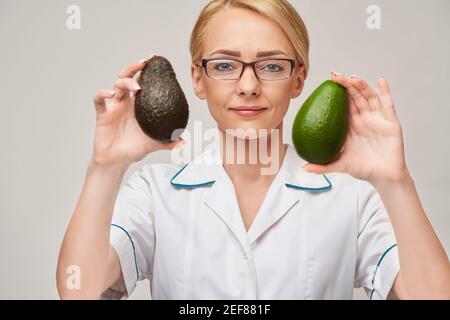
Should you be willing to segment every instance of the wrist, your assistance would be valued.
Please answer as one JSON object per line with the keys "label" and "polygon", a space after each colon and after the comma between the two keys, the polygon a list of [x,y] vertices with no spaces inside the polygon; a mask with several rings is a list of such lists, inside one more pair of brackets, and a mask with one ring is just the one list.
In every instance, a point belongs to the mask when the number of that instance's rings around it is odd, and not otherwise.
{"label": "wrist", "polygon": [[399,173],[399,174],[394,177],[387,179],[375,179],[370,182],[378,192],[390,190],[394,190],[405,189],[409,188],[410,186],[414,186],[414,182],[412,177],[410,174],[409,170],[406,168]]}
{"label": "wrist", "polygon": [[93,172],[104,174],[117,176],[118,175],[124,175],[130,166],[127,164],[103,164],[96,161],[94,160],[96,159],[91,159],[88,166],[88,172],[92,173]]}

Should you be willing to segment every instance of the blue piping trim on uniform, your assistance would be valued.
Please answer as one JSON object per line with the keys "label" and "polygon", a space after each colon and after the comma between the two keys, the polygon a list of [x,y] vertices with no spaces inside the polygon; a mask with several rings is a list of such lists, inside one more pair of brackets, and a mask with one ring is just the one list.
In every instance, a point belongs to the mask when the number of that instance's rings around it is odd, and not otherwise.
{"label": "blue piping trim on uniform", "polygon": [[131,242],[132,245],[134,258],[136,271],[137,277],[137,282],[139,279],[139,273],[137,264],[136,253],[135,246],[133,241],[130,235],[126,229],[119,225],[115,224],[112,224],[110,225],[118,228],[125,232]]}
{"label": "blue piping trim on uniform", "polygon": [[[382,261],[388,252],[392,249],[398,245],[396,244],[393,245],[385,251],[381,257],[378,262],[373,276],[372,282],[372,286],[373,288],[374,284],[376,273]],[[374,292],[375,292],[375,288],[373,289],[372,290],[370,296],[370,300],[372,300]]]}
{"label": "blue piping trim on uniform", "polygon": [[332,187],[332,185],[331,181],[327,178],[325,174],[323,174],[323,176],[328,183],[328,186],[321,187],[317,188],[312,188],[299,186],[287,183],[284,184],[287,186],[287,187],[301,190],[323,190],[328,189]]}
{"label": "blue piping trim on uniform", "polygon": [[173,186],[184,188],[194,188],[209,185],[215,182],[217,180],[214,180],[199,184],[194,184],[190,185],[186,184],[178,184],[173,182],[174,179],[186,168],[189,163],[185,165],[172,177],[172,178],[170,182]]}

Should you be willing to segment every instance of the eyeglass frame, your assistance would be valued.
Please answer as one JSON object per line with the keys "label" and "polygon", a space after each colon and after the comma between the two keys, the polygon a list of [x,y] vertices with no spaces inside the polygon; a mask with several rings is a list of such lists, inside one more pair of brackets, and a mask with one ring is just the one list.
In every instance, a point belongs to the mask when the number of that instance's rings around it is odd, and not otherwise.
{"label": "eyeglass frame", "polygon": [[[265,81],[276,81],[288,79],[291,77],[294,70],[297,66],[301,66],[304,64],[298,63],[297,59],[278,58],[266,59],[249,62],[248,63],[237,59],[229,58],[211,58],[207,59],[201,59],[201,64],[196,64],[204,69],[207,76],[213,79],[224,81],[233,81],[240,80],[243,74],[243,73],[247,66],[251,66],[254,72],[255,77],[260,80]],[[256,63],[264,61],[268,61],[271,60],[280,60],[289,61],[291,64],[291,71],[289,76],[283,78],[270,80],[266,79],[261,79],[257,74],[255,67]],[[243,65],[240,76],[236,79],[221,79],[215,78],[209,75],[206,67],[208,62],[215,60],[229,60],[239,62]]]}

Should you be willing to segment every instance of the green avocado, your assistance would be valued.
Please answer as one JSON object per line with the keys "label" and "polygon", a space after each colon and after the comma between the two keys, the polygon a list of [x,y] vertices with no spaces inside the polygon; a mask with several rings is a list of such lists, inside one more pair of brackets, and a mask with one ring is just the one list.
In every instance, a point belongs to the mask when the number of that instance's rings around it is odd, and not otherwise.
{"label": "green avocado", "polygon": [[137,122],[145,134],[151,138],[165,143],[177,140],[187,125],[189,114],[189,107],[184,93],[176,77],[176,75],[169,61],[164,57],[154,55],[141,72],[138,82],[142,89],[136,95],[134,111]]}
{"label": "green avocado", "polygon": [[320,85],[307,99],[298,112],[294,120],[292,131],[292,139],[295,149],[299,156],[310,163],[321,164],[326,164],[335,161],[339,156],[345,142],[348,131],[348,109],[349,99],[346,89],[331,80],[327,80]]}

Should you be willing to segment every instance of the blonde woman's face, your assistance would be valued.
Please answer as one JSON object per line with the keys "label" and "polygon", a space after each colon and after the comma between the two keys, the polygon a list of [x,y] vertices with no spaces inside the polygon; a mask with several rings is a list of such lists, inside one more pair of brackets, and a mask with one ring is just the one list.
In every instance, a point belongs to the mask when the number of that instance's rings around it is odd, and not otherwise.
{"label": "blonde woman's face", "polygon": [[[206,75],[203,69],[192,64],[192,79],[195,92],[200,99],[207,100],[208,107],[220,130],[231,129],[267,129],[282,128],[282,121],[287,111],[291,99],[298,97],[302,91],[304,80],[304,70],[303,66],[295,68],[290,78],[276,81],[259,80],[251,67],[245,67],[241,79],[232,81],[214,79]],[[208,22],[204,44],[203,59],[214,58],[230,58],[248,62],[273,58],[282,58],[295,59],[294,50],[288,39],[277,25],[270,20],[258,14],[246,9],[233,9],[220,11]],[[236,112],[232,109],[240,106],[258,106],[264,108],[263,112],[255,113]],[[276,54],[265,57],[258,55],[258,52],[279,50],[287,54]],[[237,52],[240,56],[213,52],[224,49]]]}

